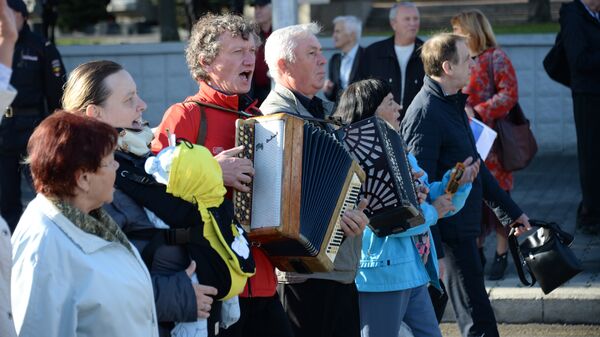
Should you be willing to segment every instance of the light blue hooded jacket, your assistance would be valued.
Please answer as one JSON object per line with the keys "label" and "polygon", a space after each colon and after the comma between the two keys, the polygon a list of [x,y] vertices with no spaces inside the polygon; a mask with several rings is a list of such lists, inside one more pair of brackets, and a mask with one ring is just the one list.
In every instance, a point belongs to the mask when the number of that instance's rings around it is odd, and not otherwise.
{"label": "light blue hooded jacket", "polygon": [[[359,270],[355,280],[359,292],[382,292],[403,290],[418,287],[431,282],[439,288],[437,256],[431,233],[429,235],[431,242],[430,255],[424,265],[411,236],[429,232],[429,227],[436,224],[438,217],[436,208],[427,202],[423,202],[421,207],[425,220],[424,224],[411,228],[405,232],[394,234],[384,237],[378,237],[367,227],[363,234],[361,257],[359,264]],[[431,201],[444,194],[444,189],[450,177],[450,170],[444,176],[441,182],[428,183],[426,172],[420,179],[430,189],[429,196]],[[446,217],[454,214],[462,208],[471,189],[471,182],[460,187],[451,200],[457,210],[445,214]],[[416,158],[409,152],[408,159],[414,171],[423,171],[418,165]]]}

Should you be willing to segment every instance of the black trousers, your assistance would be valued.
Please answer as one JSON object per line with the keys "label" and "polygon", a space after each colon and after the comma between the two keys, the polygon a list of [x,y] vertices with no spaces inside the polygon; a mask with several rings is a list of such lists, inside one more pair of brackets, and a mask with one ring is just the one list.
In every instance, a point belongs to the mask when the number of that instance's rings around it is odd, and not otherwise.
{"label": "black trousers", "polygon": [[18,154],[8,154],[0,153],[0,214],[5,220],[13,233],[23,211],[21,188],[21,178],[23,173],[26,177],[26,181],[30,182],[28,166],[21,163],[26,153]]}
{"label": "black trousers", "polygon": [[467,238],[463,238],[452,241],[444,241],[445,260],[446,272],[444,276],[447,290],[454,310],[459,328],[463,337],[473,337],[477,336],[494,337],[499,336],[495,317],[485,287],[483,269],[479,255],[475,236]]}
{"label": "black trousers", "polygon": [[265,337],[293,337],[293,333],[288,319],[284,311],[278,296],[269,297],[239,298],[240,302],[240,320],[227,329],[220,329],[219,337],[254,337],[258,336]]}
{"label": "black trousers", "polygon": [[305,282],[297,284],[290,284],[280,285],[280,292],[283,305],[291,322],[295,337],[360,337],[360,315],[358,305],[358,293],[355,283],[345,284],[334,281],[314,279],[310,279]]}
{"label": "black trousers", "polygon": [[600,143],[600,94],[595,94],[573,93],[573,108],[577,139],[577,148],[580,180],[582,195],[582,211],[579,215],[580,222],[583,224],[600,226],[600,197],[597,192],[600,190],[600,181],[597,176],[600,171],[600,151],[598,147]]}

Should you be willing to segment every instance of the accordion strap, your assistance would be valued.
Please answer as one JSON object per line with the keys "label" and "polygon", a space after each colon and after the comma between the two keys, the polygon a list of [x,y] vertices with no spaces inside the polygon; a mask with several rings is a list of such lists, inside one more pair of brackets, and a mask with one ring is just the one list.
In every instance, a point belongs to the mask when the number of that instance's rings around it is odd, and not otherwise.
{"label": "accordion strap", "polygon": [[295,112],[287,111],[280,111],[283,113],[296,116],[304,120],[311,122],[326,124],[332,124],[338,126],[345,126],[340,117],[336,116],[327,116],[323,119],[310,116],[301,115],[301,114]]}

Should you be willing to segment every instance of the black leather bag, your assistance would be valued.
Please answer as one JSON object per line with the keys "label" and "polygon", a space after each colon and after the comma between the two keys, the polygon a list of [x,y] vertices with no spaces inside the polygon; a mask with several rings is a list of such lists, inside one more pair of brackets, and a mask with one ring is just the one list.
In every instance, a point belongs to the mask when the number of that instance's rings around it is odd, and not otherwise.
{"label": "black leather bag", "polygon": [[[548,294],[572,278],[583,270],[581,264],[569,247],[573,240],[573,235],[563,231],[556,223],[529,219],[531,225],[539,228],[536,232],[526,237],[520,245],[514,233],[514,227],[509,234],[509,246],[520,280],[524,285],[531,286],[538,282],[544,294]],[[527,280],[524,269],[531,276],[532,282]]]}
{"label": "black leather bag", "polygon": [[438,323],[441,323],[449,298],[444,284],[440,278],[439,281],[441,290],[430,284],[428,287],[428,290],[432,303]]}
{"label": "black leather bag", "polygon": [[564,45],[562,41],[563,37],[560,31],[557,35],[555,43],[544,58],[543,63],[544,68],[549,77],[555,81],[568,87],[570,87],[570,73],[568,64]]}

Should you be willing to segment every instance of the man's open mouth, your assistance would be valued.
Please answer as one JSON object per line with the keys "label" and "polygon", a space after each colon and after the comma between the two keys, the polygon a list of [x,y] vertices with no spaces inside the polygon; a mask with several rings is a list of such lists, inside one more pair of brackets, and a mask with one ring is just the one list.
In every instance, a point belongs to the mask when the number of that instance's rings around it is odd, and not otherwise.
{"label": "man's open mouth", "polygon": [[241,72],[239,76],[244,80],[246,81],[250,80],[253,72],[251,71],[243,71],[245,72]]}

